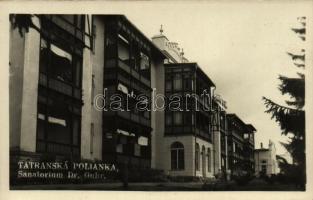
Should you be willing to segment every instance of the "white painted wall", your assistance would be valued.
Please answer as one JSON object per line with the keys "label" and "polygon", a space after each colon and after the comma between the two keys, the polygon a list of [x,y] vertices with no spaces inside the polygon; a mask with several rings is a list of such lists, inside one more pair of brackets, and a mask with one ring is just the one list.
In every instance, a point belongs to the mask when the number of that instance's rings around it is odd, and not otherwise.
{"label": "white painted wall", "polygon": [[[162,160],[162,156],[161,151],[163,145],[164,125],[165,127],[164,115],[164,111],[153,111],[152,109],[151,114],[151,128],[152,126],[151,139],[152,143],[151,144],[151,167],[154,168],[161,169],[163,168],[161,160]],[[159,61],[152,60],[151,67],[151,85],[152,89],[154,89],[152,96],[152,102],[156,102],[157,106],[161,107],[164,102],[162,102],[162,100],[157,101],[157,99],[155,99],[156,95],[160,94],[164,94],[164,86],[165,80],[164,78],[165,76],[163,60],[159,60]]]}
{"label": "white painted wall", "polygon": [[21,122],[22,102],[23,98],[22,94],[23,90],[24,72],[24,57],[25,41],[25,37],[21,36],[17,28],[13,30],[11,26],[10,29],[9,60],[10,64],[9,91],[9,110],[10,136],[9,134],[10,140],[10,148],[19,148],[20,144],[21,130]]}
{"label": "white painted wall", "polygon": [[[22,103],[21,108],[21,129],[20,146],[20,150],[25,151],[32,152],[36,152],[36,136],[37,114],[37,102],[38,90],[39,68],[40,42],[40,34],[37,30],[30,28],[28,33],[25,34],[24,62],[23,75]],[[40,27],[39,19],[37,17],[33,17],[32,19],[35,26]]]}
{"label": "white painted wall", "polygon": [[[92,114],[92,107],[91,103],[92,99],[91,97],[92,81],[92,53],[89,49],[85,48],[84,47],[83,54],[83,59],[82,74],[83,72],[82,81],[82,85],[83,95],[82,99],[84,104],[82,107],[81,130],[81,158],[84,159],[92,159],[92,156],[90,152],[90,142],[91,138],[90,135],[90,130]],[[88,26],[86,26],[84,31],[88,32]],[[90,40],[85,39],[86,44]]]}
{"label": "white painted wall", "polygon": [[[105,41],[105,29],[104,22],[99,19],[100,18],[95,17],[94,20],[96,26],[95,49],[93,54],[92,52],[92,73],[94,76],[95,84],[94,95],[101,94],[103,94],[103,79],[104,59],[105,51],[104,47]],[[93,150],[93,154],[90,156],[94,159],[102,159],[102,134],[103,136],[102,127],[102,122],[103,124],[102,115],[102,111],[95,109],[95,105],[93,105],[92,108],[92,123],[94,123],[94,127]],[[93,96],[92,99],[93,101]]]}

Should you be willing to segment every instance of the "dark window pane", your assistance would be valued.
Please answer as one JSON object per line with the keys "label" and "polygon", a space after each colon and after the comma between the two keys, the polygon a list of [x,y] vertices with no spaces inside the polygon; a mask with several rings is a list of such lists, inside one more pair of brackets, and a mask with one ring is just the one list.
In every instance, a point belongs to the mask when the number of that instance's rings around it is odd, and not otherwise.
{"label": "dark window pane", "polygon": [[189,78],[185,78],[184,81],[184,89],[187,90],[191,90],[191,88],[192,82],[191,84],[192,80]]}
{"label": "dark window pane", "polygon": [[170,114],[166,114],[166,120],[165,118],[166,122],[166,125],[170,125],[168,126],[172,125],[172,115]]}
{"label": "dark window pane", "polygon": [[178,142],[174,142],[171,146],[171,169],[174,170],[180,170],[184,169],[184,147],[182,143]]}
{"label": "dark window pane", "polygon": [[53,44],[50,45],[51,60],[51,64],[49,67],[49,76],[66,82],[72,82],[72,55],[66,51],[60,48]]}
{"label": "dark window pane", "polygon": [[47,40],[41,39],[40,52],[40,67],[39,69],[41,73],[45,73],[47,72],[47,68],[49,63],[49,52],[50,52],[48,47],[48,43],[45,41]]}
{"label": "dark window pane", "polygon": [[211,151],[209,147],[207,154],[208,167],[208,171],[211,172]]}
{"label": "dark window pane", "polygon": [[172,81],[171,80],[167,80],[166,83],[166,91],[171,91],[172,87]]}
{"label": "dark window pane", "polygon": [[184,169],[184,149],[179,149],[178,152],[178,169]]}
{"label": "dark window pane", "polygon": [[81,73],[82,63],[80,59],[78,59],[76,60],[75,73],[75,86],[81,88]]}
{"label": "dark window pane", "polygon": [[75,117],[73,119],[73,144],[76,145],[81,145],[79,144],[80,130],[80,122],[79,118]]}
{"label": "dark window pane", "polygon": [[45,125],[45,121],[46,117],[45,110],[43,105],[38,105],[37,123],[37,135],[38,139],[44,140],[42,139],[44,139]]}
{"label": "dark window pane", "polygon": [[180,112],[174,112],[174,124],[177,125],[181,125],[182,123],[182,113]]}
{"label": "dark window pane", "polygon": [[182,80],[181,75],[177,75],[179,74],[175,75],[174,80],[174,90],[181,90],[182,88]]}
{"label": "dark window pane", "polygon": [[121,35],[119,33],[118,38],[119,36],[118,45],[118,57],[127,64],[131,64],[128,62],[130,62],[129,47],[129,43],[127,39]]}
{"label": "dark window pane", "polygon": [[51,107],[48,110],[48,140],[51,141],[59,143],[67,144],[71,144],[71,134],[70,123],[71,125],[70,115],[69,111],[68,106],[65,102],[59,99],[55,98],[56,99],[53,99]]}
{"label": "dark window pane", "polygon": [[196,170],[199,170],[199,166],[200,156],[199,144],[197,143],[196,142],[195,155],[195,166]]}
{"label": "dark window pane", "polygon": [[171,149],[171,169],[173,169],[173,170],[177,169],[177,151],[173,149],[172,151]]}

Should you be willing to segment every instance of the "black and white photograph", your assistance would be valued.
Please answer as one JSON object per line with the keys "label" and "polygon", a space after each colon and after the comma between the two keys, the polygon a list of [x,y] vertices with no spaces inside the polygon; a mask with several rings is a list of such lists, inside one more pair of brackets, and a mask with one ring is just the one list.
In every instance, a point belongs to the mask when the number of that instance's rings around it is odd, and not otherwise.
{"label": "black and white photograph", "polygon": [[63,3],[57,2],[40,2],[34,8],[27,3],[15,2],[14,6],[0,2],[1,19],[4,29],[0,31],[7,45],[1,51],[3,74],[4,100],[5,116],[8,128],[2,130],[2,148],[7,155],[1,159],[1,166],[7,170],[1,180],[7,182],[7,192],[30,191],[44,192],[57,191],[119,192],[123,196],[126,191],[155,193],[162,192],[159,198],[176,191],[186,194],[200,192],[210,199],[210,194],[220,193],[231,195],[235,191],[245,192],[258,191],[258,197],[275,192],[297,192],[293,199],[313,199],[307,194],[311,186],[312,152],[310,142],[312,98],[312,1],[181,1],[87,2],[83,9],[84,1]]}

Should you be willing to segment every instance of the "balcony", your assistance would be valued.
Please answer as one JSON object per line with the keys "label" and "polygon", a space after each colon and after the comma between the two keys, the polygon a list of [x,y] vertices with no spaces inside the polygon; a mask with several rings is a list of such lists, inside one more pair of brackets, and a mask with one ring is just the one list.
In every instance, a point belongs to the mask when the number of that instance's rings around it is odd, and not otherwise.
{"label": "balcony", "polygon": [[81,90],[78,88],[76,88],[71,85],[60,80],[50,78],[48,79],[46,75],[42,73],[40,73],[39,76],[39,85],[43,86],[60,93],[64,94],[68,96],[72,96],[77,99],[81,100]]}
{"label": "balcony", "polygon": [[151,87],[150,80],[147,79],[141,75],[136,71],[135,70],[131,70],[131,68],[128,64],[123,61],[119,59],[118,60],[118,67],[129,74],[135,79],[141,82],[145,85],[149,87],[149,88]]}

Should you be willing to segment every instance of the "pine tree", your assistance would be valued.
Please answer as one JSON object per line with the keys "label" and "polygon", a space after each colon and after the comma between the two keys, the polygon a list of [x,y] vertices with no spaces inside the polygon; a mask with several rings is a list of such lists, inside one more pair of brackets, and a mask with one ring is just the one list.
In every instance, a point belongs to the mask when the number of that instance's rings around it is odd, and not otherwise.
{"label": "pine tree", "polygon": [[[303,174],[297,178],[296,183],[304,187],[305,183],[305,175],[306,177],[305,168],[305,112],[304,108],[305,102],[305,75],[299,72],[297,78],[292,78],[280,75],[279,78],[280,82],[279,89],[282,95],[288,94],[291,99],[286,101],[287,106],[280,105],[265,97],[262,98],[266,107],[266,111],[264,112],[271,114],[271,119],[274,119],[279,125],[281,129],[283,135],[288,135],[291,140],[287,143],[283,143],[283,145],[293,158],[293,164],[288,166],[285,162],[283,166],[287,166],[284,170],[291,174],[296,171],[298,175]],[[291,58],[295,66],[299,68],[305,68],[305,51],[306,50],[302,49],[300,54],[295,54],[288,52],[287,53]],[[301,17],[297,19],[300,21],[302,28],[292,28],[291,30],[295,32],[301,39],[301,40],[305,41],[305,36],[306,30],[305,25],[305,17]]]}

